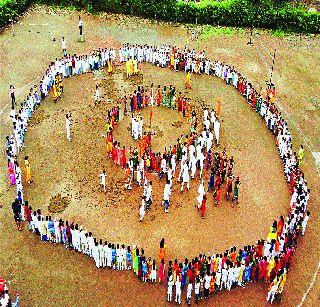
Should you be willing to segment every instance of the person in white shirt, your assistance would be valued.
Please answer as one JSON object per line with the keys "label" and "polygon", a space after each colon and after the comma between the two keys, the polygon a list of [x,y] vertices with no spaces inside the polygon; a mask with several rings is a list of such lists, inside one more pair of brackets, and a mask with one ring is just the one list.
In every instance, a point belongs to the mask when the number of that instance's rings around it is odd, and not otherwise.
{"label": "person in white shirt", "polygon": [[168,283],[167,296],[167,300],[170,302],[172,302],[172,298],[173,286],[173,276],[171,275],[169,276],[168,277]]}
{"label": "person in white shirt", "polygon": [[147,197],[143,196],[142,195],[142,200],[140,210],[139,208],[139,213],[140,219],[139,217],[139,222],[143,222],[142,221],[144,217],[146,212],[145,209],[146,207],[145,202],[145,198]]}
{"label": "person in white shirt", "polygon": [[95,241],[95,242],[92,248],[92,256],[94,260],[97,267],[99,268],[100,266],[100,260],[99,262],[100,258],[99,253],[98,242]]}
{"label": "person in white shirt", "polygon": [[148,210],[151,206],[152,202],[152,181],[150,181],[149,184],[146,189],[146,195],[145,193],[146,199],[146,204]]}
{"label": "person in white shirt", "polygon": [[171,188],[171,184],[169,180],[167,180],[164,188],[163,199],[163,203],[165,207],[165,212],[168,213],[168,207],[170,203]]}
{"label": "person in white shirt", "polygon": [[214,131],[217,144],[218,145],[219,145],[220,131],[220,125],[221,125],[219,121],[217,119],[214,123]]}
{"label": "person in white shirt", "polygon": [[192,293],[193,287],[192,281],[189,281],[187,288],[186,302],[188,306],[189,305],[191,304]]}
{"label": "person in white shirt", "polygon": [[199,185],[198,190],[198,194],[199,194],[197,198],[196,197],[198,204],[197,206],[199,209],[202,203],[203,197],[205,195],[205,191],[203,183],[203,179],[202,179],[200,184]]}
{"label": "person in white shirt", "polygon": [[79,30],[79,34],[81,39],[82,39],[83,31],[83,22],[80,16],[79,17],[78,24]]}
{"label": "person in white shirt", "polygon": [[194,155],[192,156],[190,156],[190,161],[189,165],[190,163],[191,179],[195,179],[194,178],[197,168],[197,160]]}
{"label": "person in white shirt", "polygon": [[96,86],[94,98],[95,102],[96,103],[100,102],[100,92],[99,87],[97,84]]}
{"label": "person in white shirt", "polygon": [[71,116],[70,114],[66,114],[66,132],[67,140],[70,141],[71,141],[71,135],[70,137],[71,131]]}
{"label": "person in white shirt", "polygon": [[102,173],[99,174],[99,177],[101,181],[100,184],[102,187],[104,192],[106,192],[106,174],[104,170],[103,169]]}
{"label": "person in white shirt", "polygon": [[202,151],[201,151],[198,157],[197,157],[199,164],[200,169],[199,174],[200,180],[202,177],[203,170],[204,166],[204,163],[205,157]]}
{"label": "person in white shirt", "polygon": [[140,187],[141,185],[142,180],[144,177],[144,160],[142,157],[141,159],[138,166],[137,167],[137,182]]}
{"label": "person in white shirt", "polygon": [[175,177],[176,163],[176,155],[173,154],[171,157],[170,163],[171,162],[172,175],[173,179]]}
{"label": "person in white shirt", "polygon": [[209,271],[208,270],[204,278],[204,296],[206,300],[209,296],[209,290],[212,277],[213,276],[211,276]]}
{"label": "person in white shirt", "polygon": [[15,89],[13,85],[10,85],[10,95],[11,99],[12,109],[14,109],[16,100],[15,97]]}
{"label": "person in white shirt", "polygon": [[110,268],[112,267],[112,246],[110,242],[108,245],[106,256],[107,258],[107,267]]}
{"label": "person in white shirt", "polygon": [[133,138],[134,138],[136,127],[136,120],[132,112],[131,125],[131,134]]}
{"label": "person in white shirt", "polygon": [[220,290],[225,289],[227,289],[228,274],[228,270],[226,266],[226,264],[224,268],[222,268],[221,277],[221,283]]}
{"label": "person in white shirt", "polygon": [[67,56],[67,46],[66,41],[64,37],[62,37],[62,41],[61,44],[64,58],[65,57]]}
{"label": "person in white shirt", "polygon": [[184,184],[186,183],[187,184],[187,188],[189,191],[190,187],[190,182],[189,167],[187,162],[185,162],[182,166],[182,179],[181,192],[182,192],[184,188]]}
{"label": "person in white shirt", "polygon": [[176,292],[175,301],[176,303],[181,304],[181,281],[179,275],[176,278],[176,282],[175,284],[176,288]]}
{"label": "person in white shirt", "polygon": [[104,253],[104,248],[102,240],[100,239],[98,244],[99,258],[99,267],[103,267],[104,263],[105,256]]}
{"label": "person in white shirt", "polygon": [[310,213],[311,212],[307,211],[305,216],[302,222],[302,235],[306,234],[305,233],[306,228],[308,221],[310,217]]}
{"label": "person in white shirt", "polygon": [[269,288],[269,289],[267,297],[267,302],[270,302],[272,305],[275,298],[275,296],[277,292],[279,284],[278,282],[278,278],[276,276],[275,278],[271,284]]}
{"label": "person in white shirt", "polygon": [[200,299],[200,280],[198,275],[196,278],[195,285],[195,289],[194,287],[195,293],[196,302],[197,304]]}
{"label": "person in white shirt", "polygon": [[138,120],[137,127],[137,136],[138,134],[137,138],[142,138],[143,134],[142,135],[143,127],[143,120],[141,115],[140,114],[140,119]]}

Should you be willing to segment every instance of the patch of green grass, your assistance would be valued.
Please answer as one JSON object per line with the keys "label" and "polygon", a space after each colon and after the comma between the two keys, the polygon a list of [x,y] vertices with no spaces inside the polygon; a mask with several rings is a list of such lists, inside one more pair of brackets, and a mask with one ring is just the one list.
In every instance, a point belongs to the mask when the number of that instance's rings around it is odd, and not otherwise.
{"label": "patch of green grass", "polygon": [[208,25],[206,25],[201,28],[201,32],[199,36],[200,39],[208,39],[213,36],[221,36],[225,35],[228,36],[232,36],[236,34],[242,34],[244,33],[244,29],[242,28],[222,27],[216,27]]}
{"label": "patch of green grass", "polygon": [[279,29],[275,29],[277,30],[274,30],[271,32],[273,36],[281,38],[284,37],[291,35],[293,33],[290,33],[290,32]]}

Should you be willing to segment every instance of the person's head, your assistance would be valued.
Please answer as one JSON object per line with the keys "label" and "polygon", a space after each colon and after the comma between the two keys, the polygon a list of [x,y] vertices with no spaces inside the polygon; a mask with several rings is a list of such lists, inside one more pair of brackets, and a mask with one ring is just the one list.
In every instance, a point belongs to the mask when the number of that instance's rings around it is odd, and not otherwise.
{"label": "person's head", "polygon": [[64,37],[62,37],[62,40],[64,40]]}

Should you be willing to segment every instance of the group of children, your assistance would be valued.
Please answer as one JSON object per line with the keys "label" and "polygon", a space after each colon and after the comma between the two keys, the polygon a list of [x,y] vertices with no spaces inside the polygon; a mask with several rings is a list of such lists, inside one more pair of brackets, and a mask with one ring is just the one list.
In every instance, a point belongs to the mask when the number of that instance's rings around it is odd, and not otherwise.
{"label": "group of children", "polygon": [[[274,103],[275,89],[257,91],[249,81],[232,67],[224,63],[207,60],[204,51],[198,54],[193,50],[165,46],[158,48],[146,46],[134,46],[126,45],[120,51],[120,61],[126,61],[131,58],[141,62],[149,62],[159,66],[201,74],[214,75],[224,80],[229,85],[234,85],[256,112],[261,116],[269,130],[275,135],[277,147],[284,166],[284,172],[291,193],[290,212],[286,218],[282,217],[273,223],[266,240],[261,240],[255,245],[247,246],[240,250],[232,248],[222,255],[201,256],[194,258],[190,263],[186,260],[186,265],[177,261],[169,263],[167,272],[168,290],[168,299],[171,300],[173,286],[176,291],[176,302],[181,303],[181,289],[186,286],[187,302],[190,302],[193,291],[197,300],[208,297],[208,293],[224,289],[230,290],[234,285],[241,285],[250,281],[264,280],[269,283],[268,301],[273,302],[277,293],[282,292],[298,240],[299,236],[304,234],[310,215],[307,206],[310,194],[304,174],[299,167],[303,159],[293,151],[292,138],[286,122]],[[154,280],[155,270],[160,281],[164,281],[165,265],[162,257],[157,271],[155,262],[144,256],[144,252],[136,250],[132,254],[132,263],[128,253],[129,249],[122,245],[114,245],[96,240],[90,234],[76,225],[42,216],[40,210],[33,212],[23,197],[22,175],[17,160],[17,155],[23,148],[25,132],[30,118],[38,105],[48,94],[53,85],[55,76],[59,73],[65,77],[99,68],[107,63],[106,58],[115,59],[116,53],[114,49],[104,49],[95,52],[88,56],[69,56],[51,63],[40,83],[40,96],[36,86],[32,88],[17,114],[14,109],[10,113],[15,133],[7,138],[6,150],[8,161],[8,170],[11,184],[17,184],[17,197],[13,205],[14,216],[28,221],[30,229],[41,235],[41,240],[48,241],[61,242],[94,258],[96,265],[123,269],[130,267],[130,262],[135,273],[145,281]],[[195,165],[192,157],[190,163],[190,142],[188,148],[183,141],[181,146],[176,146],[176,156],[181,148],[182,180],[188,187],[189,164]],[[195,145],[202,144],[196,163],[199,169],[199,178],[201,166],[205,160],[202,156],[206,150],[206,143],[209,138],[204,123],[204,130],[192,138]],[[155,166],[160,172],[166,170],[165,175],[168,179],[168,167],[160,167],[164,159],[167,166],[167,159],[158,155],[159,162]],[[191,121],[193,128],[197,121],[191,112]],[[235,193],[237,197],[239,181],[237,177],[235,181],[237,187]],[[138,157],[138,150],[134,149],[134,157]],[[145,191],[150,195],[150,189],[148,184]]]}

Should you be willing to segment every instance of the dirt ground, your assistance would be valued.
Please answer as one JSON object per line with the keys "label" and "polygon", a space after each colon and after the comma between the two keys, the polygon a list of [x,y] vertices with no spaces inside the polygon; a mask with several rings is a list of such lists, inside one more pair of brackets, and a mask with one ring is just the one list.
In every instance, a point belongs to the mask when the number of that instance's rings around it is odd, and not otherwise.
{"label": "dirt ground", "polygon": [[[141,189],[137,188],[126,194],[122,189],[123,173],[106,158],[103,133],[105,111],[112,103],[108,100],[94,107],[93,92],[95,82],[100,82],[101,76],[89,74],[66,80],[64,98],[55,105],[50,98],[39,109],[27,134],[25,154],[29,156],[34,180],[32,187],[27,189],[27,196],[32,206],[47,211],[51,198],[59,194],[69,199],[65,211],[54,215],[69,220],[75,220],[94,233],[99,238],[143,246],[148,255],[156,256],[160,239],[165,236],[169,245],[169,258],[193,257],[201,252],[220,252],[234,244],[239,247],[265,237],[273,220],[288,211],[289,197],[273,138],[256,115],[234,89],[228,87],[220,80],[203,76],[193,77],[194,89],[189,93],[195,103],[204,102],[213,107],[217,97],[222,95],[222,144],[235,159],[235,172],[241,177],[240,206],[234,210],[225,200],[215,209],[210,200],[205,221],[200,219],[194,207],[198,180],[192,181],[190,192],[181,195],[175,182],[173,192],[174,199],[169,215],[165,214],[160,206],[163,184],[154,179],[154,205],[142,224],[138,224],[138,210],[140,202]],[[76,35],[77,12],[54,12],[40,7],[27,13],[18,23],[3,32],[0,37],[1,97],[1,138],[10,132],[6,94],[9,84],[13,83],[19,89],[43,73],[49,60],[61,56],[60,37],[65,35],[70,52],[84,53],[107,42],[116,47],[125,42],[158,45],[163,42],[184,46],[189,45],[206,50],[210,58],[223,60],[233,65],[257,84],[263,84],[270,76],[258,52],[258,45],[247,46],[248,33],[191,41],[187,27],[152,23],[134,18],[108,16],[104,18],[83,14],[86,44],[78,43]],[[10,289],[21,292],[23,306],[40,306],[44,300],[49,306],[94,305],[165,305],[165,288],[158,285],[144,285],[131,274],[96,269],[92,261],[58,246],[46,245],[28,233],[12,231],[14,226],[10,206],[15,190],[9,187],[3,154],[0,193],[0,234],[0,274],[10,281]],[[306,143],[307,159],[304,169],[312,193],[309,207],[312,213],[306,236],[301,240],[288,279],[282,304],[296,306],[308,288],[320,257],[320,244],[317,232],[319,228],[319,203],[315,201],[319,195],[319,177],[310,151],[320,152],[319,125],[319,112],[314,101],[319,101],[320,86],[318,81],[320,58],[318,38],[292,37],[279,40],[262,32],[260,38],[264,45],[277,48],[277,62],[274,79],[279,92],[279,103],[286,113],[294,139],[295,148]],[[208,301],[208,305],[252,305],[263,306],[266,293],[265,284],[255,284],[243,289],[237,289],[219,294]],[[155,112],[153,124],[164,134],[155,139],[157,149],[173,144],[176,137],[187,130],[187,124],[182,117],[183,126],[173,131],[170,125],[180,117],[172,111],[160,108]],[[143,84],[175,85],[178,90],[183,88],[184,74],[143,65]],[[118,66],[112,78],[106,77],[105,86],[108,96],[120,97],[125,93],[130,93],[138,80],[131,82],[123,79],[123,67]],[[125,119],[115,130],[122,144],[130,145],[129,119]],[[73,118],[72,142],[67,144],[64,127],[64,114],[70,110]],[[109,190],[105,196],[99,188],[98,175],[102,167],[106,167]],[[310,305],[319,304],[319,277],[305,304]],[[20,90],[19,99],[25,96],[26,87]]]}

